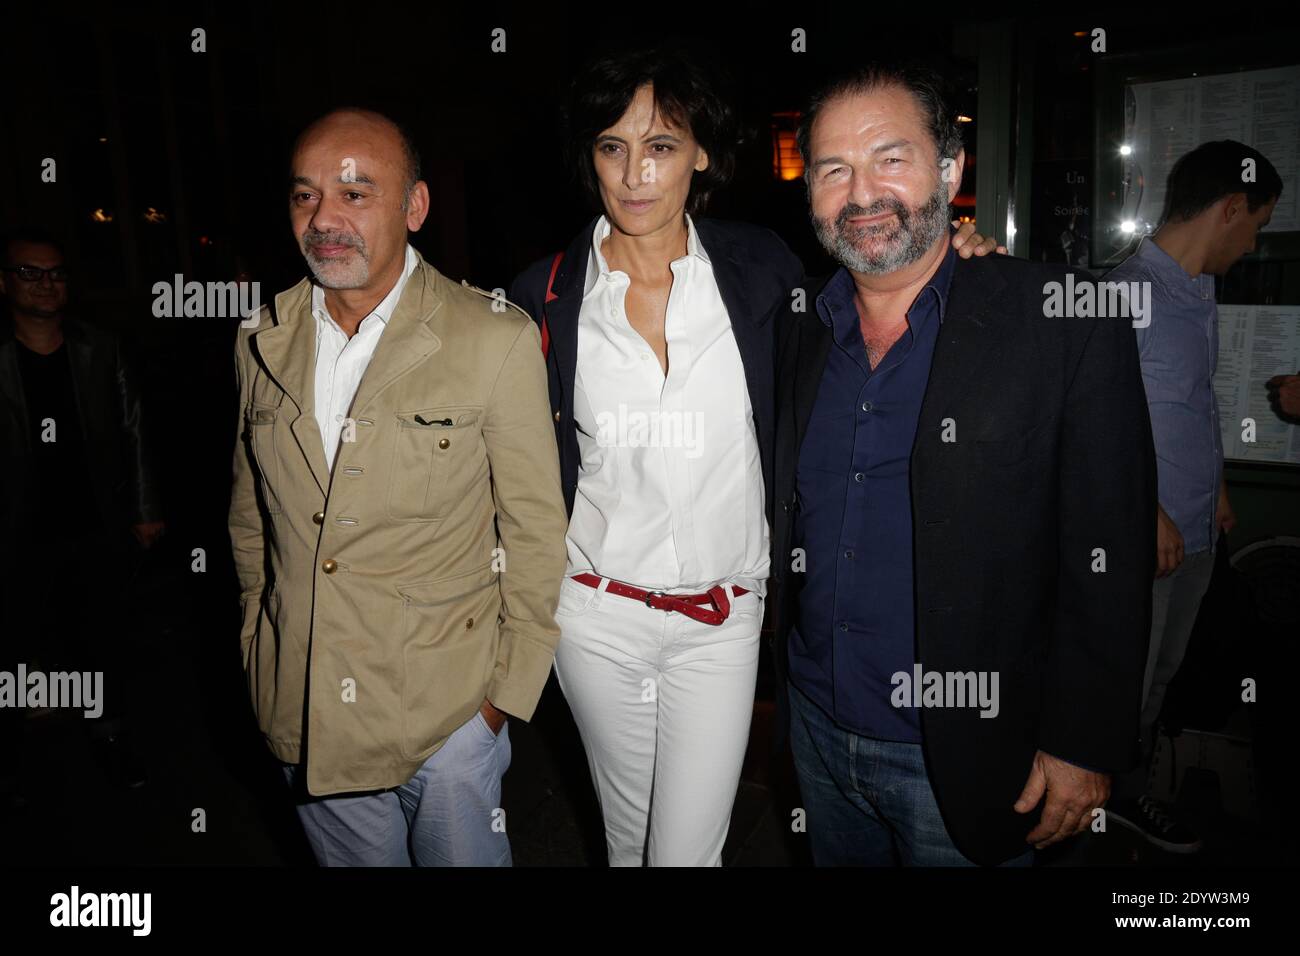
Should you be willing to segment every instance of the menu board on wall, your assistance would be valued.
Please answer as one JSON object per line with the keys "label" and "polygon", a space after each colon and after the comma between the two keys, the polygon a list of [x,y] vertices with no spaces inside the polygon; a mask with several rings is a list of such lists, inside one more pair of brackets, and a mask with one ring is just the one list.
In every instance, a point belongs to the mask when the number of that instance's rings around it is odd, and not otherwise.
{"label": "menu board on wall", "polygon": [[1125,157],[1122,218],[1137,236],[1152,232],[1161,220],[1169,172],[1180,157],[1206,141],[1232,139],[1253,147],[1267,157],[1281,175],[1284,187],[1266,232],[1300,230],[1300,93],[1300,65],[1293,66],[1134,84],[1126,87],[1124,144],[1130,150]]}
{"label": "menu board on wall", "polygon": [[[1269,404],[1266,382],[1275,375],[1296,374],[1300,369],[1300,306],[1218,305],[1219,343],[1217,371],[1214,385],[1217,398],[1225,458],[1257,462],[1300,464],[1300,426],[1283,421]],[[1254,422],[1254,442],[1242,440],[1249,424],[1242,424],[1247,418]]]}

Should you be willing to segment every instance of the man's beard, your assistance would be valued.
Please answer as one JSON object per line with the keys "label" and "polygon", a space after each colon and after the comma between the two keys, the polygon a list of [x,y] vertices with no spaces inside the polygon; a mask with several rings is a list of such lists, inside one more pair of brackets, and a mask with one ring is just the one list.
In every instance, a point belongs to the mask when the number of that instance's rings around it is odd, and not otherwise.
{"label": "man's beard", "polygon": [[[834,259],[852,271],[867,274],[886,274],[895,272],[919,260],[949,228],[949,207],[946,182],[940,181],[927,201],[920,208],[910,209],[893,195],[885,195],[866,208],[848,201],[840,211],[832,224],[811,214],[811,219],[819,241]],[[898,224],[852,226],[848,220],[855,216],[876,216],[893,212]]]}
{"label": "man's beard", "polygon": [[[299,238],[300,248],[318,283],[323,287],[333,289],[351,289],[364,287],[369,279],[369,257],[364,240],[360,235],[341,233],[322,233],[311,230]],[[343,245],[351,247],[354,251],[336,258],[332,257],[322,258],[315,251],[318,246]]]}

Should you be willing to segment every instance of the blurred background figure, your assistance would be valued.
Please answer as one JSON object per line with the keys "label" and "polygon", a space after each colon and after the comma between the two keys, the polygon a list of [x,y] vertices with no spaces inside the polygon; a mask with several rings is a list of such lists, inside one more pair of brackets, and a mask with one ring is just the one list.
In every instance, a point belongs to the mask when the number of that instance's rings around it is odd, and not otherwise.
{"label": "blurred background figure", "polygon": [[1282,416],[1294,420],[1300,420],[1300,373],[1293,375],[1275,376],[1268,381],[1267,386],[1269,390],[1271,403],[1276,411]]}
{"label": "blurred background figure", "polygon": [[[1226,140],[1204,143],[1181,158],[1170,173],[1163,224],[1105,278],[1110,281],[1147,283],[1151,289],[1150,320],[1135,330],[1158,464],[1157,569],[1153,589],[1152,622],[1140,721],[1142,761],[1131,773],[1116,778],[1108,813],[1151,844],[1169,852],[1192,853],[1202,848],[1201,837],[1147,792],[1156,745],[1156,730],[1167,688],[1179,670],[1215,567],[1215,549],[1237,523],[1224,476],[1224,456],[1215,388],[1219,335],[1214,276],[1223,276],[1243,256],[1254,251],[1259,231],[1267,225],[1284,186],[1276,169],[1262,153],[1240,142]],[[1242,181],[1243,159],[1257,164],[1256,181]]]}
{"label": "blurred background figure", "polygon": [[[145,784],[145,771],[132,745],[127,711],[131,699],[128,634],[124,625],[124,595],[139,559],[164,531],[160,499],[148,452],[141,399],[121,341],[116,335],[67,316],[70,276],[60,242],[43,232],[15,231],[0,241],[0,287],[8,313],[0,323],[0,442],[6,450],[6,467],[0,471],[0,577],[4,591],[0,637],[0,669],[14,673],[20,661],[31,671],[102,672],[101,715],[85,721],[104,771],[115,784],[132,788]],[[0,709],[1,743],[7,756],[0,785],[0,814],[20,806],[23,726],[40,711],[11,707]]]}

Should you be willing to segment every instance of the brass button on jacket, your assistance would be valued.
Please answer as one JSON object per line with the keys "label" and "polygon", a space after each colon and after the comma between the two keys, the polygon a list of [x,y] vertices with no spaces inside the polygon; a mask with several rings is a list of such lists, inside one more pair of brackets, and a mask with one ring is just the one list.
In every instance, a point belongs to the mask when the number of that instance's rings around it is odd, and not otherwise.
{"label": "brass button on jacket", "polygon": [[318,525],[322,525],[324,518],[324,511],[314,513],[312,517],[313,522]]}
{"label": "brass button on jacket", "polygon": [[330,574],[334,573],[338,567],[337,562],[333,559],[325,559],[322,564],[322,569],[325,573]]}

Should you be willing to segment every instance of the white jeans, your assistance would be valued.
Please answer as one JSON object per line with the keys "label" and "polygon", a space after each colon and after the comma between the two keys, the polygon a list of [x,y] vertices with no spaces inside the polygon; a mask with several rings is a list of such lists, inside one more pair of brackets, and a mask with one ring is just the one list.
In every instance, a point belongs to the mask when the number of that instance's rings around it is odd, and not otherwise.
{"label": "white jeans", "polygon": [[604,819],[610,865],[715,866],[719,866],[748,740],[755,688],[764,600],[751,592],[733,599],[730,616],[721,626],[708,625],[677,613],[654,609],[632,599],[605,592],[606,579],[598,590],[566,578],[562,586],[556,618],[562,632],[555,660],[556,674],[580,731]]}

